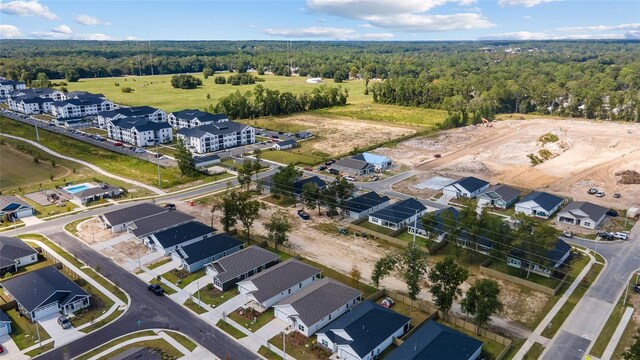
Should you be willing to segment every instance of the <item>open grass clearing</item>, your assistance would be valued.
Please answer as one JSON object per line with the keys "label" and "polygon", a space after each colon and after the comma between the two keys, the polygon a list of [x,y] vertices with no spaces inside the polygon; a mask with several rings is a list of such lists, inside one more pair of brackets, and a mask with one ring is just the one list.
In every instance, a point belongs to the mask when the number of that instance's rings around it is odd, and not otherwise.
{"label": "open grass clearing", "polygon": [[261,200],[278,206],[285,207],[290,207],[295,205],[296,201],[295,200],[285,196],[277,195],[270,195],[268,196],[261,199]]}
{"label": "open grass clearing", "polygon": [[290,164],[298,165],[299,164],[313,166],[323,161],[323,158],[317,157],[296,153],[291,151],[275,150],[271,150],[262,152],[262,158],[265,160],[273,161],[278,163],[287,165]]}
{"label": "open grass clearing", "polygon": [[190,273],[183,269],[173,269],[161,275],[164,278],[170,282],[181,288],[185,287],[189,284],[201,278],[207,274],[204,268],[203,269]]}
{"label": "open grass clearing", "polygon": [[258,313],[254,310],[250,308],[240,308],[226,315],[227,317],[244,327],[253,332],[255,332],[275,318],[273,307],[261,313]]}
{"label": "open grass clearing", "polygon": [[338,116],[364,120],[388,122],[406,125],[416,125],[426,127],[434,127],[446,119],[447,111],[413,107],[403,107],[394,105],[378,104],[370,102],[358,104],[350,102],[347,106],[324,109],[314,111],[314,113],[330,116]]}
{"label": "open grass clearing", "polygon": [[228,334],[237,339],[241,339],[247,336],[247,335],[242,332],[223,320],[219,320],[216,324],[216,326]]}
{"label": "open grass clearing", "polygon": [[[8,142],[9,139],[2,137],[3,143],[0,147],[0,151],[2,154],[2,160],[0,163],[0,190],[13,188],[28,184],[32,184],[45,183],[51,181],[51,177],[55,178],[59,178],[71,173],[71,169],[64,166],[57,161],[55,167],[48,161],[42,161],[34,162],[34,157],[17,149],[14,145],[19,143],[15,140]],[[4,128],[0,131],[5,132]]]}
{"label": "open grass clearing", "polygon": [[388,235],[395,231],[395,230],[380,226],[372,223],[368,221],[365,221],[358,224],[357,225],[364,228],[386,235]]}
{"label": "open grass clearing", "polygon": [[12,322],[11,326],[13,330],[10,335],[20,350],[30,347],[38,343],[38,330],[39,332],[41,341],[48,340],[50,336],[41,325],[37,325],[40,329],[36,330],[36,323],[32,323],[25,317],[20,315],[16,309],[12,309],[4,312],[8,315]]}
{"label": "open grass clearing", "polygon": [[[409,233],[408,231],[403,231],[403,232],[395,236],[395,238],[404,241],[408,243],[412,243],[414,240],[414,235]],[[433,241],[430,240],[420,236],[415,236],[415,240],[418,245],[428,248],[432,245],[433,245]]]}

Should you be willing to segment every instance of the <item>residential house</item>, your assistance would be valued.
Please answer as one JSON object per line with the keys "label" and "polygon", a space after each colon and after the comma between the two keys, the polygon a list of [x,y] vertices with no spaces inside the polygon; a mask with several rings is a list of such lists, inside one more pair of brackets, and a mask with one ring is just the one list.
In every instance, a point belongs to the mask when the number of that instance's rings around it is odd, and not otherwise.
{"label": "residential house", "polygon": [[372,191],[367,193],[342,202],[338,207],[342,209],[345,215],[353,219],[358,219],[366,217],[370,214],[389,205],[390,203],[390,199],[387,195],[382,196]]}
{"label": "residential house", "polygon": [[202,156],[194,157],[194,162],[197,169],[209,167],[213,165],[219,164],[221,161],[220,157],[217,155],[208,155],[206,156]]}
{"label": "residential house", "polygon": [[295,294],[299,291],[305,288],[320,278],[321,271],[294,258],[291,258],[238,283],[238,289],[241,294],[246,296],[247,302],[253,302],[263,309],[267,309],[289,296]]}
{"label": "residential house", "polygon": [[19,82],[11,80],[1,79],[0,82],[0,98],[4,98],[8,97],[10,93],[16,90],[22,90],[26,89],[26,84],[23,82]]}
{"label": "residential house", "polygon": [[55,100],[50,98],[46,98],[34,96],[19,96],[17,97],[10,97],[8,100],[9,107],[11,110],[29,115],[33,115],[49,113],[52,105]]}
{"label": "residential house", "polygon": [[38,262],[38,253],[35,249],[28,245],[20,239],[14,237],[0,236],[0,277],[6,273],[14,273],[18,271],[18,268]]}
{"label": "residential house", "polygon": [[51,105],[51,114],[58,118],[78,118],[96,115],[102,111],[111,111],[114,106],[112,102],[106,99],[90,95],[86,95],[66,100],[53,102]]}
{"label": "residential house", "polygon": [[14,219],[18,219],[26,217],[33,216],[35,212],[34,208],[28,203],[19,197],[14,195],[0,195],[0,220],[5,221],[13,221]]}
{"label": "residential house", "polygon": [[107,128],[109,123],[116,119],[127,118],[142,118],[154,122],[162,123],[167,121],[167,114],[162,110],[147,106],[139,106],[135,107],[123,107],[109,111],[103,111],[97,114],[97,121],[100,128]]}
{"label": "residential house", "polygon": [[362,292],[345,285],[326,277],[317,281],[305,288],[277,303],[274,307],[274,316],[293,326],[295,330],[308,337],[312,335],[326,325],[345,313],[351,308],[361,301]]}
{"label": "residential house", "polygon": [[90,295],[73,281],[68,278],[52,265],[6,279],[0,283],[6,294],[17,302],[19,311],[33,322],[53,314],[60,313],[67,315],[90,306]]}
{"label": "residential house", "polygon": [[169,211],[167,208],[164,208],[151,203],[143,203],[117,210],[112,211],[101,214],[97,217],[105,229],[111,229],[112,233],[122,232],[126,230],[128,225],[134,221],[162,213]]}
{"label": "residential house", "polygon": [[424,215],[427,211],[426,206],[414,198],[408,198],[381,209],[369,214],[369,222],[380,226],[396,230],[412,223],[417,219]]}
{"label": "residential house", "polygon": [[103,199],[114,198],[121,196],[123,194],[123,190],[117,187],[113,186],[103,183],[102,183],[97,186],[91,187],[81,191],[75,192],[68,192],[74,202],[84,205]]}
{"label": "residential house", "polygon": [[534,260],[529,261],[525,259],[525,254],[524,250],[518,249],[513,250],[507,257],[507,265],[513,267],[529,271],[545,277],[551,277],[554,271],[562,267],[566,260],[569,258],[571,250],[571,246],[561,239],[558,238],[552,248],[548,249],[546,256],[533,256]]}
{"label": "residential house", "polygon": [[172,253],[172,259],[176,262],[180,264],[180,267],[190,273],[196,272],[204,267],[205,265],[229,255],[233,254],[241,250],[244,246],[244,242],[226,234],[218,234],[211,237],[206,237],[199,241],[188,244],[180,244]]}
{"label": "residential house", "polygon": [[504,209],[506,209],[515,204],[520,198],[522,191],[503,184],[499,184],[492,186],[482,193],[477,196],[479,206],[489,206]]}
{"label": "residential house", "polygon": [[179,246],[182,246],[191,244],[212,236],[216,229],[196,221],[191,221],[165,230],[153,233],[142,238],[143,243],[152,250],[160,252],[167,256]]}
{"label": "residential house", "polygon": [[168,122],[174,129],[191,128],[197,127],[203,125],[215,124],[230,121],[229,117],[225,114],[213,114],[195,109],[187,109],[170,113],[168,116]]}
{"label": "residential house", "polygon": [[326,326],[317,333],[317,343],[337,354],[339,359],[352,360],[370,360],[377,359],[382,352],[392,344],[393,340],[401,337],[409,330],[411,318],[407,317],[371,301],[365,301]]}
{"label": "residential house", "polygon": [[320,190],[326,187],[327,183],[316,175],[310,177],[299,180],[293,183],[292,187],[293,197],[298,200],[300,200],[302,196],[304,189],[305,184],[314,184]]}
{"label": "residential house", "polygon": [[230,121],[213,124],[203,125],[192,128],[182,128],[177,131],[177,137],[184,142],[191,151],[195,153],[202,154],[255,143],[255,129],[250,126]]}
{"label": "residential house", "polygon": [[433,320],[429,320],[406,339],[401,345],[386,356],[385,360],[475,360],[480,358],[483,344],[482,341],[441,324]]}
{"label": "residential house", "polygon": [[222,291],[226,291],[230,289],[239,282],[272,266],[279,262],[279,256],[265,249],[255,246],[250,246],[233,254],[226,256],[207,265],[206,266],[206,271],[208,275],[213,277],[213,283],[214,287]]}
{"label": "residential house", "polygon": [[447,213],[456,224],[460,213],[454,207],[449,207],[447,208],[439,209],[432,213],[436,224],[430,227],[425,227],[421,216],[416,222],[407,224],[408,228],[408,233],[424,238],[432,237],[435,242],[440,242],[444,240],[453,229],[451,228],[452,224],[447,224],[444,216],[442,214]]}
{"label": "residential house", "polygon": [[392,160],[386,156],[365,152],[351,157],[352,159],[364,161],[374,166],[376,171],[383,171],[390,168],[392,165]]}
{"label": "residential house", "polygon": [[167,123],[150,121],[143,118],[120,118],[111,121],[108,125],[108,137],[112,139],[128,143],[139,147],[155,145],[157,143],[165,143],[173,141],[173,135],[171,126]]}
{"label": "residential house", "polygon": [[8,94],[10,98],[23,97],[38,97],[42,98],[51,99],[54,101],[59,101],[64,100],[65,96],[63,92],[52,88],[31,88],[29,89],[25,88],[23,89],[17,89],[12,92]]}
{"label": "residential house", "polygon": [[547,219],[553,215],[561,207],[564,200],[560,197],[544,192],[534,191],[529,194],[519,202],[515,204],[515,213],[523,213],[527,215]]}
{"label": "residential house", "polygon": [[342,173],[346,173],[350,175],[358,176],[371,174],[371,173],[375,172],[375,166],[365,161],[352,158],[343,158],[335,162],[332,166],[332,168],[337,170]]}
{"label": "residential house", "polygon": [[442,190],[444,195],[448,198],[457,198],[459,197],[474,198],[482,192],[488,189],[490,184],[484,180],[473,177],[465,177],[457,181],[446,186]]}
{"label": "residential house", "polygon": [[311,137],[312,135],[313,134],[309,131],[301,131],[294,134],[295,138],[300,139],[306,139]]}
{"label": "residential house", "polygon": [[471,234],[464,230],[463,230],[457,235],[455,240],[459,246],[484,254],[489,254],[493,248],[494,243],[487,235],[488,230],[482,229],[476,234]]}
{"label": "residential house", "polygon": [[0,310],[0,337],[10,334],[12,331],[11,323],[12,323],[11,319],[1,308]]}
{"label": "residential house", "polygon": [[568,204],[563,210],[558,213],[557,220],[559,223],[575,225],[590,229],[594,229],[600,225],[605,220],[608,210],[608,209],[589,202],[575,201]]}
{"label": "residential house", "polygon": [[181,225],[195,220],[195,218],[185,213],[175,210],[164,212],[136,220],[127,225],[127,230],[140,239],[143,239],[149,235]]}
{"label": "residential house", "polygon": [[279,141],[273,145],[273,149],[276,150],[285,150],[293,148],[298,146],[296,140],[290,139],[289,140],[285,140]]}

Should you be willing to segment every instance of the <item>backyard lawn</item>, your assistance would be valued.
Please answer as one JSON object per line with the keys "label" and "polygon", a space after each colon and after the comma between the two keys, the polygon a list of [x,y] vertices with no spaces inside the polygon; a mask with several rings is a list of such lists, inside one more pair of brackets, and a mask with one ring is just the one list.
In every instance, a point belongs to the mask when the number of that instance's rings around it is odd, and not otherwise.
{"label": "backyard lawn", "polygon": [[185,270],[181,269],[173,269],[161,275],[165,279],[181,288],[185,287],[189,284],[203,277],[206,273],[204,268],[193,273],[189,273]]}
{"label": "backyard lawn", "polygon": [[[35,323],[31,323],[26,317],[20,315],[15,309],[12,309],[4,312],[11,318],[12,323],[11,325],[13,330],[10,335],[20,350],[22,350],[38,343],[38,339],[36,325]],[[44,341],[50,338],[49,334],[39,325],[40,340]]]}
{"label": "backyard lawn", "polygon": [[[239,293],[237,289],[233,289],[223,292],[217,289],[211,284],[207,284],[206,286],[200,289],[200,298],[201,302],[206,304],[214,308],[219,306],[230,299],[238,295]],[[197,292],[192,295],[197,298]]]}
{"label": "backyard lawn", "polygon": [[[286,353],[297,359],[314,360],[323,360],[327,359],[331,356],[331,352],[317,345],[315,336],[308,338],[296,331],[294,331],[286,335],[285,339],[286,345]],[[282,338],[282,332],[269,340],[270,344],[282,350],[283,343]]]}
{"label": "backyard lawn", "polygon": [[395,231],[395,230],[380,226],[372,223],[368,221],[364,221],[356,225],[385,235],[389,235],[391,233]]}
{"label": "backyard lawn", "polygon": [[[395,236],[395,238],[406,242],[409,243],[413,242],[414,238],[414,235],[406,231],[406,230],[401,233]],[[433,241],[427,239],[419,236],[415,236],[415,240],[418,245],[428,248],[432,245],[433,245]]]}

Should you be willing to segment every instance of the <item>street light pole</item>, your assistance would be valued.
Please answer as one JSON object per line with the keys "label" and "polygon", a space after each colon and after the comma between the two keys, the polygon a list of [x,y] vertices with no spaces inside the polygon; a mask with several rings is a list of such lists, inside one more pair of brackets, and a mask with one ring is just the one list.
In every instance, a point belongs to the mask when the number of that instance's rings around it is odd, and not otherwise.
{"label": "street light pole", "polygon": [[40,142],[39,133],[38,134],[37,120],[33,119],[35,128],[36,136],[38,143]]}
{"label": "street light pole", "polygon": [[158,151],[158,143],[157,139],[155,143],[156,145],[156,153],[157,165],[158,183],[158,187],[161,188],[161,183],[160,170],[160,166],[159,162],[160,158],[160,155]]}
{"label": "street light pole", "polygon": [[40,335],[39,331],[38,322],[36,319],[36,329],[39,345],[40,348],[42,348],[42,344]]}
{"label": "street light pole", "polygon": [[198,302],[198,306],[202,307],[201,306],[200,291],[199,282],[200,281],[196,281],[197,290]]}

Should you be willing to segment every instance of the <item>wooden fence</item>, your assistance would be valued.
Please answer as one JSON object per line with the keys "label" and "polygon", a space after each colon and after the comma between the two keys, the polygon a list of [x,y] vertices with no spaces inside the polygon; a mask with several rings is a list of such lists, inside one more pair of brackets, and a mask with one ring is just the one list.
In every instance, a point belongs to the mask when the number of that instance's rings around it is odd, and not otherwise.
{"label": "wooden fence", "polygon": [[488,267],[492,260],[488,259],[480,265],[479,272],[490,277],[508,281],[521,285],[534,290],[542,292],[546,294],[552,295],[556,295],[566,280],[567,281],[568,271],[563,278],[555,288],[551,288],[519,277],[503,273],[497,270],[492,269]]}

